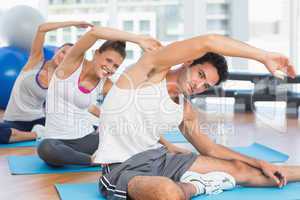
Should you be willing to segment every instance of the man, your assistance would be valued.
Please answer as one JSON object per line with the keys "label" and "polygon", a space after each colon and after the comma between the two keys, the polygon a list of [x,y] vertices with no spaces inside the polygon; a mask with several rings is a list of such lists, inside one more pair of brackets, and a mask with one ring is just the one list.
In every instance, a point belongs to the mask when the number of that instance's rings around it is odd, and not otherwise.
{"label": "man", "polygon": [[[280,54],[264,51],[235,40],[215,34],[195,37],[190,39],[173,43],[169,45],[143,55],[138,62],[122,74],[107,96],[102,106],[102,114],[100,118],[100,142],[95,161],[103,164],[103,175],[99,183],[101,192],[109,199],[188,199],[194,196],[204,194],[215,194],[234,187],[236,183],[245,186],[284,186],[289,181],[300,181],[300,167],[277,166],[236,153],[225,147],[214,143],[200,130],[197,112],[183,96],[187,96],[204,91],[208,88],[218,84],[226,79],[227,73],[227,65],[225,59],[221,55],[247,58],[256,60],[264,64],[273,75],[276,70],[286,71],[289,76],[294,77],[295,73],[293,67],[289,62],[288,58]],[[160,135],[176,127],[177,126],[188,140],[199,152],[200,156],[191,153],[187,154],[176,154],[168,153],[166,149],[158,143]],[[192,62],[189,68],[184,66],[174,71],[170,71],[172,66],[182,63]],[[105,38],[110,39],[109,33]]]}

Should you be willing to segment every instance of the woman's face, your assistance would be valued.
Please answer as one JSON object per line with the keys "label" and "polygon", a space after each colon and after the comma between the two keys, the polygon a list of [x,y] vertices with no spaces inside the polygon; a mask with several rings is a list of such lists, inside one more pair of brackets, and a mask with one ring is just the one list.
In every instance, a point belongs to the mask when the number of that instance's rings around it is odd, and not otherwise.
{"label": "woman's face", "polygon": [[95,72],[99,78],[103,78],[108,77],[114,74],[115,72],[122,63],[124,60],[124,59],[117,51],[111,50],[107,50],[101,53],[98,51],[95,52],[93,59],[93,61],[92,61],[94,66]]}

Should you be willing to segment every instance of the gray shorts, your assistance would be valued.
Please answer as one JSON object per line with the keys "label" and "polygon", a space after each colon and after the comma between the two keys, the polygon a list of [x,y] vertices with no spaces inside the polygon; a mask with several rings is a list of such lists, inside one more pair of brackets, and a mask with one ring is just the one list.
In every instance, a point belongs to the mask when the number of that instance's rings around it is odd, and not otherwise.
{"label": "gray shorts", "polygon": [[194,162],[197,157],[197,155],[193,153],[185,154],[177,154],[169,153],[165,147],[161,147],[161,148],[149,150],[135,155],[122,163],[117,163],[103,166],[102,171],[102,176],[99,181],[99,191],[109,200],[125,199],[129,196],[127,194],[128,184],[131,179],[136,176],[162,176],[167,177],[171,179],[176,182],[178,182],[183,174],[187,171]]}

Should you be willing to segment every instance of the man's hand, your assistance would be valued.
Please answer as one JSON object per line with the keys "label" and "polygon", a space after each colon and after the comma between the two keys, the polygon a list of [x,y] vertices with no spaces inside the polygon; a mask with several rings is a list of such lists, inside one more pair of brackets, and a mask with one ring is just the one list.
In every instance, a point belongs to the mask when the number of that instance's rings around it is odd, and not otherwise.
{"label": "man's hand", "polygon": [[287,184],[287,180],[286,176],[280,167],[277,166],[264,161],[259,161],[260,168],[264,175],[269,178],[273,179],[276,183],[280,188],[286,185]]}
{"label": "man's hand", "polygon": [[139,45],[145,52],[149,52],[157,49],[161,47],[162,47],[161,43],[157,40],[151,37],[147,36],[145,36],[141,35],[139,41]]}
{"label": "man's hand", "polygon": [[288,58],[288,57],[285,56],[281,54],[273,52],[266,52],[263,63],[270,72],[275,76],[276,70],[279,70],[286,73],[289,77],[294,78],[295,78],[296,74],[294,66],[293,66]]}

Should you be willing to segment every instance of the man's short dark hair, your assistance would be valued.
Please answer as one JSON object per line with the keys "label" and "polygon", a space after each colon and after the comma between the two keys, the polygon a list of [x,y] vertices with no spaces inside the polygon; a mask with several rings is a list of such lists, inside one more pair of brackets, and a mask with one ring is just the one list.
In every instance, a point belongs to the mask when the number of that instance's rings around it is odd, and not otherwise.
{"label": "man's short dark hair", "polygon": [[215,84],[218,85],[222,82],[226,81],[228,77],[228,67],[227,62],[224,56],[214,53],[210,52],[208,53],[207,53],[203,56],[196,59],[195,59],[191,65],[192,66],[199,64],[203,64],[207,62],[213,65],[217,70],[217,72],[219,76],[219,81]]}
{"label": "man's short dark hair", "polygon": [[109,41],[109,40],[105,42],[99,47],[99,50],[98,48],[99,53],[102,53],[107,50],[113,50],[119,53],[122,57],[123,58],[127,57],[126,56],[126,42],[122,41]]}

